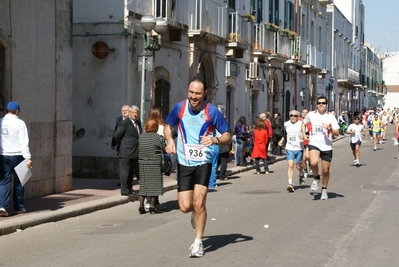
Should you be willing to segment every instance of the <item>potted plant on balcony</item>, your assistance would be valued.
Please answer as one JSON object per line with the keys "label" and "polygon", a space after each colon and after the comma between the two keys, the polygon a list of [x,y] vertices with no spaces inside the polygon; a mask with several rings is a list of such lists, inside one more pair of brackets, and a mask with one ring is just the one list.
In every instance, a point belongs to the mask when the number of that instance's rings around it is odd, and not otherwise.
{"label": "potted plant on balcony", "polygon": [[256,16],[246,13],[242,15],[244,22],[254,22],[255,17]]}
{"label": "potted plant on balcony", "polygon": [[278,26],[273,23],[265,22],[267,23],[264,23],[266,29],[274,32],[278,31],[279,27],[280,26]]}
{"label": "potted plant on balcony", "polygon": [[239,34],[235,32],[231,32],[233,33],[229,33],[227,38],[227,42],[230,43],[240,43],[241,41],[241,39],[240,34]]}
{"label": "potted plant on balcony", "polygon": [[298,36],[298,34],[296,32],[289,29],[285,29],[281,32],[283,33],[282,35],[287,37],[293,40],[294,39],[296,39],[294,38]]}

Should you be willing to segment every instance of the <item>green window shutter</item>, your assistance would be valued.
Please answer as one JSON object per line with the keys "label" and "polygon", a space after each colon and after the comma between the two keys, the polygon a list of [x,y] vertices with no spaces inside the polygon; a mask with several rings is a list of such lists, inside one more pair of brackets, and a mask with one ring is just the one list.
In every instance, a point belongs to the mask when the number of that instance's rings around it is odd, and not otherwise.
{"label": "green window shutter", "polygon": [[274,11],[275,11],[274,22],[277,25],[279,25],[279,0],[275,0]]}
{"label": "green window shutter", "polygon": [[274,23],[273,8],[273,1],[275,0],[269,0],[269,18],[268,22],[270,23]]}
{"label": "green window shutter", "polygon": [[258,0],[257,13],[257,23],[259,23],[263,22],[263,2],[262,0]]}

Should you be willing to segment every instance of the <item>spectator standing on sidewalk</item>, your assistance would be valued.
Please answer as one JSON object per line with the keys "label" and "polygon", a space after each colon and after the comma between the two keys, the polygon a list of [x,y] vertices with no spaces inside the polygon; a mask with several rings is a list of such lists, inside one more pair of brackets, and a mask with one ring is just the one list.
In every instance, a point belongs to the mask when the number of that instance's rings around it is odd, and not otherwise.
{"label": "spectator standing on sidewalk", "polygon": [[273,116],[271,123],[273,133],[272,134],[272,152],[273,154],[278,156],[282,156],[282,148],[278,143],[281,138],[282,138],[283,134],[283,124],[282,119],[280,113],[275,112],[274,117]]}
{"label": "spectator standing on sidewalk", "polygon": [[264,112],[265,116],[264,120],[266,127],[266,128],[268,132],[268,138],[267,151],[271,151],[272,140],[273,132],[270,118],[271,116],[270,111],[266,110]]}
{"label": "spectator standing on sidewalk", "polygon": [[264,165],[264,172],[265,174],[269,174],[268,162],[267,157],[267,151],[268,133],[266,130],[266,126],[264,122],[261,118],[257,118],[255,121],[255,125],[252,138],[253,140],[253,147],[252,151],[251,156],[255,161],[256,174],[260,174],[260,163],[259,165],[260,160],[262,160]]}
{"label": "spectator standing on sidewalk", "polygon": [[284,123],[284,135],[279,142],[279,146],[283,146],[284,141],[286,143],[285,147],[286,151],[286,158],[288,166],[287,171],[288,181],[287,192],[294,192],[294,187],[292,179],[293,175],[294,164],[296,164],[296,168],[298,169],[300,175],[299,182],[300,186],[304,184],[304,176],[302,163],[303,155],[303,141],[305,134],[305,130],[304,123],[299,119],[299,112],[296,110],[291,110],[289,114],[290,119]]}
{"label": "spectator standing on sidewalk", "polygon": [[[129,114],[129,105],[126,105],[126,104],[121,107],[121,116],[117,118],[114,130],[114,134],[120,122],[128,118]],[[115,140],[113,136],[112,138],[111,145],[111,149],[114,150],[118,151],[118,149],[119,149]]]}
{"label": "spectator standing on sidewalk", "polygon": [[[163,119],[162,118],[162,111],[160,107],[153,106],[150,110],[149,109],[147,121],[151,119],[155,119],[158,123],[158,129],[157,134],[162,136],[163,138],[164,134],[164,127],[165,123]],[[169,160],[170,162],[170,168],[164,173],[166,176],[170,176],[170,173],[172,168],[173,156],[170,154],[165,154]],[[159,196],[156,196],[155,204],[157,209],[160,210],[167,208],[165,204],[160,204],[159,200]],[[149,210],[151,206],[151,198],[149,195],[146,199],[145,209]],[[140,155],[140,151],[139,149],[139,153]]]}
{"label": "spectator standing on sidewalk", "polygon": [[[188,99],[178,103],[167,116],[164,134],[167,142],[166,153],[176,153],[176,147],[172,137],[172,128],[178,126],[177,150],[178,166],[178,201],[180,210],[185,213],[192,212],[191,220],[192,224],[196,231],[194,243],[190,247],[191,252],[189,257],[201,257],[205,254],[202,242],[207,216],[206,199],[214,154],[212,149],[214,144],[221,145],[225,145],[231,143],[231,137],[228,124],[223,115],[215,106],[205,100],[207,92],[207,87],[205,81],[197,76],[189,80],[188,89]],[[212,136],[215,128],[221,135],[220,137]]]}
{"label": "spectator standing on sidewalk", "polygon": [[311,124],[311,129],[309,137],[309,143],[308,147],[309,149],[310,163],[314,177],[311,187],[311,192],[318,191],[320,180],[318,162],[321,157],[322,181],[322,190],[320,199],[324,200],[328,200],[327,188],[330,176],[330,167],[333,155],[332,144],[332,135],[339,136],[339,126],[335,117],[327,111],[327,99],[324,95],[317,98],[317,108],[315,111],[309,112],[304,120],[305,126],[309,121]]}
{"label": "spectator standing on sidewalk", "polygon": [[120,177],[121,195],[123,195],[131,197],[135,195],[134,191],[132,189],[133,181],[133,177],[134,173],[139,181],[138,160],[138,142],[139,136],[142,132],[141,123],[138,118],[139,114],[139,108],[136,106],[130,106],[129,109],[129,118],[126,119],[120,122],[114,134],[115,141],[119,146],[118,156],[119,156]]}
{"label": "spectator standing on sidewalk", "polygon": [[239,166],[247,166],[246,157],[244,156],[245,152],[246,142],[249,137],[249,132],[247,131],[247,127],[246,118],[243,116],[241,116],[236,123],[235,126],[236,144],[237,142],[236,150],[236,154],[237,160],[236,165]]}
{"label": "spectator standing on sidewalk", "polygon": [[139,150],[138,161],[140,177],[140,191],[139,189],[140,200],[139,213],[142,214],[146,213],[144,206],[144,201],[147,196],[151,197],[149,212],[152,214],[164,213],[157,209],[156,206],[159,195],[163,195],[164,190],[163,187],[163,178],[161,170],[161,156],[166,146],[165,138],[157,133],[159,127],[158,120],[153,118],[148,120],[145,125],[145,132],[139,136]]}
{"label": "spectator standing on sidewalk", "polygon": [[[223,145],[219,146],[219,155],[218,159],[217,168],[219,168],[219,172],[217,176],[219,180],[226,180],[228,179],[226,175],[227,165],[229,158],[230,153],[232,146],[231,144],[225,144],[227,145]],[[221,137],[219,135],[221,134],[217,133],[217,137]]]}
{"label": "spectator standing on sidewalk", "polygon": [[14,170],[14,168],[27,158],[27,167],[32,168],[31,154],[29,148],[29,140],[27,128],[25,122],[18,118],[20,111],[21,113],[19,104],[15,101],[12,101],[7,104],[7,113],[4,117],[0,119],[1,132],[0,143],[0,162],[1,166],[0,171],[0,217],[8,217],[8,211],[10,204],[10,188],[12,176],[14,177],[13,184],[13,192],[14,212],[17,214],[26,212],[24,200],[24,188]]}

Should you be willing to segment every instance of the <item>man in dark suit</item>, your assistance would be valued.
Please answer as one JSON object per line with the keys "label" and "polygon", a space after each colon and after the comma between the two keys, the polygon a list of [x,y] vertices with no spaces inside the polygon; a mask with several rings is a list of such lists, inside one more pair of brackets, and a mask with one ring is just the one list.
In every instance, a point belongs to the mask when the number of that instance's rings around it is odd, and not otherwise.
{"label": "man in dark suit", "polygon": [[[128,117],[129,113],[129,105],[126,104],[122,106],[121,111],[121,116],[117,118],[114,130],[114,134],[120,122],[124,120]],[[119,151],[119,147],[117,145],[114,137],[112,137],[111,148],[113,150]]]}
{"label": "man in dark suit", "polygon": [[121,121],[118,126],[114,134],[114,138],[119,148],[118,154],[119,158],[120,173],[121,193],[123,195],[132,196],[135,194],[132,189],[133,175],[135,173],[138,180],[139,178],[138,161],[138,141],[140,133],[142,132],[141,123],[138,118],[139,112],[139,108],[136,106],[131,106],[128,111],[129,115],[127,119]]}

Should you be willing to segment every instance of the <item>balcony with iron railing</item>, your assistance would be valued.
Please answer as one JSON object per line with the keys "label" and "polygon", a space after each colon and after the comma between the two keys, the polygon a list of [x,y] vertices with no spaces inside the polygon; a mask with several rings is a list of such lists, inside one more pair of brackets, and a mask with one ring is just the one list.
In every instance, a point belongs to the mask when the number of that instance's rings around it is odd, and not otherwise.
{"label": "balcony with iron railing", "polygon": [[360,80],[359,79],[359,72],[356,71],[348,67],[343,66],[337,68],[337,82],[343,86],[347,85],[350,88],[348,89],[352,89],[354,84],[359,84]]}
{"label": "balcony with iron railing", "polygon": [[248,20],[248,18],[241,15],[237,12],[233,12],[229,14],[228,33],[226,37],[226,47],[244,50],[246,50],[248,45],[250,44],[251,32],[251,20]]}
{"label": "balcony with iron railing", "polygon": [[253,55],[259,55],[261,54],[267,56],[272,55],[272,58],[278,57],[283,61],[288,58],[292,56],[292,44],[293,40],[287,36],[279,34],[278,27],[270,27],[269,23],[254,23],[253,42]]}
{"label": "balcony with iron railing", "polygon": [[326,68],[324,64],[323,63],[322,52],[318,51],[316,46],[311,45],[307,45],[306,48],[306,63],[304,66],[308,67],[311,70],[315,70],[313,71],[318,72]]}
{"label": "balcony with iron railing", "polygon": [[191,37],[197,35],[204,35],[204,33],[210,33],[216,37],[225,38],[228,36],[226,31],[228,19],[228,15],[226,6],[215,1],[209,0],[198,0],[196,1],[187,1],[189,4],[189,8],[187,12],[188,23],[189,29],[188,35]]}
{"label": "balcony with iron railing", "polygon": [[300,37],[296,34],[298,33],[288,30],[282,30],[284,31],[279,31],[278,36],[278,43],[277,43],[279,48],[277,54],[287,59],[285,63],[298,66],[304,64],[304,60],[301,59],[303,54],[305,54],[301,52],[300,39]]}

